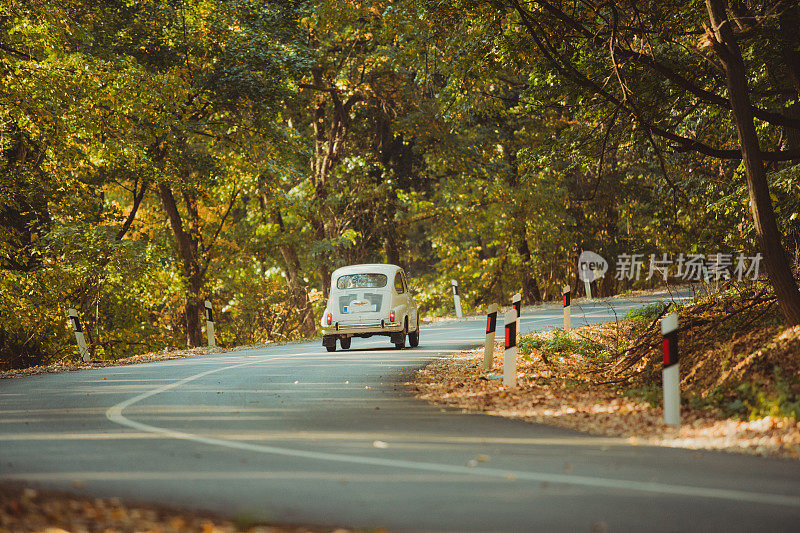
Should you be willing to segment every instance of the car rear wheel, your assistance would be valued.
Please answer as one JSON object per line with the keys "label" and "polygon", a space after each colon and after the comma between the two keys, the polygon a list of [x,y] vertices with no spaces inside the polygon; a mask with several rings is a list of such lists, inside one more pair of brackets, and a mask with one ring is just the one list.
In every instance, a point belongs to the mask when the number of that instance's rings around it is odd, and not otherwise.
{"label": "car rear wheel", "polygon": [[406,317],[406,319],[404,329],[402,333],[402,337],[399,341],[394,343],[396,349],[401,349],[405,348],[406,337],[408,333],[408,321]]}
{"label": "car rear wheel", "polygon": [[350,337],[341,337],[340,340],[341,348],[344,350],[350,350],[352,338]]}
{"label": "car rear wheel", "polygon": [[334,345],[332,346],[326,346],[327,351],[330,352],[335,352],[336,348],[336,346]]}
{"label": "car rear wheel", "polygon": [[410,347],[414,348],[418,346],[419,344],[420,333],[419,328],[419,320],[417,317],[417,321],[416,330],[413,332],[408,334],[409,342]]}

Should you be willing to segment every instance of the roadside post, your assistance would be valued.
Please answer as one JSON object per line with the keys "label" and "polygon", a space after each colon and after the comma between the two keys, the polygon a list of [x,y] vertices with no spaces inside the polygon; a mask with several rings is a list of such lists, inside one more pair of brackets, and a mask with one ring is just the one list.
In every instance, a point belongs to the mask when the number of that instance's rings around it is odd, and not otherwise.
{"label": "roadside post", "polygon": [[518,343],[521,332],[520,324],[521,310],[521,294],[517,292],[512,298],[512,306],[516,313],[516,339]]}
{"label": "roadside post", "polygon": [[90,359],[90,355],[83,331],[79,316],[76,310],[71,307],[68,311],[68,316],[72,324],[77,343],[79,348],[79,352],[84,362],[88,362]]}
{"label": "roadside post", "polygon": [[676,312],[672,312],[663,318],[661,324],[662,333],[663,365],[662,373],[663,383],[664,420],[667,425],[680,426],[680,379],[678,349],[678,316]]}
{"label": "roadside post", "polygon": [[586,296],[588,300],[592,301],[591,282],[594,278],[595,280],[596,271],[591,271],[591,275],[587,264],[583,264],[580,266],[582,275],[581,277],[584,282]]}
{"label": "roadside post", "polygon": [[570,286],[566,285],[562,288],[563,301],[564,315],[564,330],[569,331],[571,327],[570,296]]}
{"label": "roadside post", "polygon": [[213,310],[210,301],[205,300],[206,326],[207,335],[208,339],[208,347],[216,347],[215,338],[214,325],[213,314]]}
{"label": "roadside post", "polygon": [[586,295],[588,300],[592,300],[591,282],[602,278],[608,270],[608,262],[601,256],[589,250],[583,250],[578,259],[578,276],[584,283]]}
{"label": "roadside post", "polygon": [[497,315],[498,313],[496,304],[491,304],[488,309],[487,320],[485,346],[483,368],[487,371],[492,368],[495,334],[497,323]]}
{"label": "roadside post", "polygon": [[453,292],[455,309],[457,319],[458,318],[462,318],[462,311],[460,297],[458,289],[458,281],[454,279],[451,282]]}
{"label": "roadside post", "polygon": [[515,309],[510,309],[505,316],[505,346],[503,366],[503,384],[510,387],[516,387],[517,351],[517,334],[516,329],[517,319]]}

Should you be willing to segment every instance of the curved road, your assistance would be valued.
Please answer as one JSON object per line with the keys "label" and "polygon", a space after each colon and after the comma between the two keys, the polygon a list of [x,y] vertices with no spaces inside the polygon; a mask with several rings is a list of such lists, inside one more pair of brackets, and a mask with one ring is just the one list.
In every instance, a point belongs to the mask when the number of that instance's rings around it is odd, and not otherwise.
{"label": "curved road", "polygon": [[[621,439],[599,438],[559,429],[430,406],[409,397],[403,384],[415,370],[441,354],[482,344],[485,320],[480,317],[423,328],[419,349],[391,350],[386,339],[355,339],[351,351],[328,353],[317,343],[297,344],[134,366],[107,368],[0,381],[0,480],[25,480],[37,485],[91,495],[206,509],[250,520],[406,530],[485,531],[796,531],[800,522],[800,462],[646,446],[631,446]],[[573,306],[573,325],[608,320],[654,298],[640,297]],[[523,332],[562,324],[561,306],[547,305],[523,313]]]}

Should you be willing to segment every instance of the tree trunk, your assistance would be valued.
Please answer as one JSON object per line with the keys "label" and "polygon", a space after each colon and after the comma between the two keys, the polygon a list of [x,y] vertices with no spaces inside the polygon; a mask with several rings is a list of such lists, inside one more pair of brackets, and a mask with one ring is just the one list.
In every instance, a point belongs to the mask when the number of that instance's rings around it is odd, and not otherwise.
{"label": "tree trunk", "polygon": [[[392,127],[392,117],[386,109],[382,107],[376,110],[373,144],[374,150],[384,168],[391,170],[399,187],[404,188],[410,185],[413,179],[413,163],[414,155],[410,145],[404,145],[402,134],[395,134]],[[387,263],[402,266],[401,261],[401,244],[398,240],[395,220],[398,209],[397,204],[397,196],[389,193],[382,210],[376,210],[376,227],[383,236],[383,247]],[[376,178],[381,179],[381,173],[377,173]]]}
{"label": "tree trunk", "polygon": [[505,121],[499,124],[505,143],[504,150],[508,167],[507,181],[512,193],[512,219],[514,226],[512,238],[515,243],[516,250],[522,259],[518,274],[523,296],[525,302],[532,303],[541,301],[541,297],[538,282],[532,271],[532,257],[527,240],[527,229],[525,207],[517,197],[520,182],[519,173],[519,164],[516,147],[513,145],[514,133],[512,126]]}
{"label": "tree trunk", "polygon": [[[618,251],[619,233],[619,219],[618,192],[621,180],[618,165],[618,154],[619,142],[614,142],[611,151],[610,165],[607,183],[609,196],[602,201],[606,204],[605,215],[605,236],[606,250],[604,254],[613,255]],[[595,282],[597,296],[605,298],[615,296],[616,280],[613,272],[607,272],[603,277]]]}
{"label": "tree trunk", "polygon": [[[326,203],[328,196],[328,179],[341,158],[349,126],[351,109],[362,97],[358,94],[353,94],[343,101],[339,89],[334,85],[326,85],[321,67],[312,69],[314,84],[307,87],[321,92],[315,100],[312,112],[315,144],[314,154],[311,163],[315,190],[314,203],[318,211],[310,214],[310,222],[315,231],[316,238],[321,241],[337,236],[336,214]],[[318,257],[319,267],[324,296],[327,298],[330,288],[330,265],[334,260],[333,253],[321,252]],[[327,118],[329,127],[324,127]],[[331,111],[327,113],[329,106]]]}
{"label": "tree trunk", "polygon": [[781,243],[781,239],[770,198],[766,173],[755,127],[752,109],[749,98],[745,67],[739,47],[728,20],[726,10],[727,0],[706,0],[713,33],[709,35],[714,50],[724,66],[729,96],[746,172],[751,208],[759,246],[763,255],[769,279],[778,300],[781,310],[789,325],[800,325],[800,294],[786,253]]}
{"label": "tree trunk", "polygon": [[[787,238],[786,245],[790,255],[792,263],[796,269],[800,269],[800,218],[789,222],[789,226],[787,230]],[[784,135],[786,139],[786,147],[789,149],[800,149],[800,130],[789,127],[784,127]],[[791,117],[800,119],[800,102],[796,102],[786,109],[786,114]],[[800,87],[797,94],[800,95]]]}
{"label": "tree trunk", "polygon": [[284,245],[280,247],[282,256],[286,265],[287,281],[289,289],[293,296],[295,303],[301,315],[301,334],[306,337],[314,336],[316,329],[316,323],[311,303],[307,292],[300,281],[300,265],[297,253],[293,246]]}
{"label": "tree trunk", "polygon": [[528,244],[524,225],[519,236],[518,253],[523,257],[523,262],[521,275],[522,289],[522,293],[525,303],[529,303],[541,302],[541,295],[537,278],[532,275],[532,256]]}
{"label": "tree trunk", "polygon": [[327,264],[321,264],[319,268],[319,273],[320,273],[323,291],[324,298],[328,298],[330,294],[331,284],[331,271]]}
{"label": "tree trunk", "polygon": [[[307,292],[300,280],[301,266],[298,254],[294,246],[284,242],[279,245],[284,264],[284,270],[286,274],[288,288],[296,307],[301,313],[301,325],[300,330],[302,335],[307,337],[315,335],[316,329],[316,324],[311,303]],[[273,223],[277,224],[282,234],[286,234],[282,214],[277,210],[272,210],[271,217]],[[266,200],[262,195],[261,200],[262,209],[266,210]]]}
{"label": "tree trunk", "polygon": [[[185,306],[184,311],[188,346],[193,347],[203,346],[202,332],[200,316],[203,306],[203,300],[201,293],[203,286],[203,276],[199,265],[197,241],[183,228],[183,222],[170,186],[165,183],[161,183],[158,188],[160,197],[168,217],[176,242],[181,262],[181,270],[188,283],[188,291],[185,295]],[[190,211],[194,208],[190,206]]]}
{"label": "tree trunk", "polygon": [[203,346],[203,341],[201,316],[204,310],[204,298],[198,295],[201,288],[192,288],[192,294],[186,294],[185,312],[184,310],[186,323],[187,341],[187,345],[191,347],[196,347]]}
{"label": "tree trunk", "polygon": [[400,265],[400,254],[397,241],[390,227],[384,240],[384,250],[388,264]]}
{"label": "tree trunk", "polygon": [[783,58],[794,87],[799,97],[800,95],[800,47],[800,35],[798,35],[798,27],[800,27],[800,8],[797,4],[786,8],[779,17],[780,39]]}
{"label": "tree trunk", "polygon": [[[800,104],[797,100],[800,96],[800,33],[798,29],[800,25],[800,7],[796,4],[786,9],[779,16],[780,40],[783,59],[795,91],[795,102],[786,109],[786,114],[791,118],[796,119],[800,118]],[[791,149],[800,148],[800,129],[784,126],[783,130],[786,141],[786,148]]]}

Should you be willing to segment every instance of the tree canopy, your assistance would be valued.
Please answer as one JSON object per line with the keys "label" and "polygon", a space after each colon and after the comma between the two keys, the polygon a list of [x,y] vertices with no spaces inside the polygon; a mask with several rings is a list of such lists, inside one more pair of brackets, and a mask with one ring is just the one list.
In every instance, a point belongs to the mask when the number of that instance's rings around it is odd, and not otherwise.
{"label": "tree canopy", "polygon": [[[460,279],[465,309],[506,301],[519,290],[527,303],[556,298],[565,282],[580,292],[577,259],[587,249],[612,261],[612,271],[594,285],[601,296],[664,282],[651,268],[659,258],[676,282],[691,255],[736,280],[754,275],[753,260],[759,257],[788,324],[800,323],[800,296],[796,281],[800,259],[800,10],[797,2],[726,1],[397,0],[393,1],[263,0],[141,1],[7,0],[0,11],[0,366],[23,366],[75,355],[64,310],[74,306],[83,318],[93,357],[111,358],[182,344],[201,345],[203,300],[211,300],[216,310],[218,340],[227,345],[283,340],[313,335],[334,268],[356,262],[391,262],[406,267],[420,292],[418,298],[426,314],[448,313],[450,279]],[[616,258],[637,255],[645,260],[641,277],[615,275]]]}

